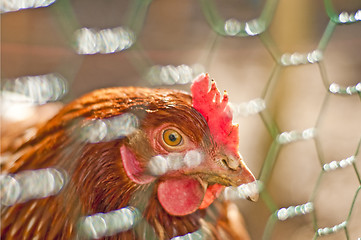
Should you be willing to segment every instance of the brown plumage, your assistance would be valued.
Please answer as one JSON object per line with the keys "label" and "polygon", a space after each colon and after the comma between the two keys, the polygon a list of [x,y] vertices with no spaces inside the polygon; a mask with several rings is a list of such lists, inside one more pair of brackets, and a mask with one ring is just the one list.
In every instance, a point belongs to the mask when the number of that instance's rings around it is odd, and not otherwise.
{"label": "brown plumage", "polygon": [[[66,106],[55,116],[39,129],[34,137],[20,146],[13,154],[20,152],[23,154],[15,161],[2,164],[3,173],[17,173],[22,171],[53,167],[67,174],[67,183],[58,194],[42,199],[35,199],[3,208],[1,218],[1,239],[70,239],[78,237],[78,224],[81,217],[103,212],[104,213],[131,205],[141,210],[143,219],[134,229],[106,237],[104,239],[151,239],[152,234],[161,239],[168,239],[195,231],[210,224],[217,228],[217,219],[207,221],[205,217],[211,210],[215,216],[219,213],[219,204],[199,209],[191,210],[186,209],[189,213],[173,214],[173,205],[167,208],[166,203],[158,198],[163,196],[158,186],[167,185],[169,179],[194,179],[201,184],[200,188],[202,193],[210,186],[231,185],[235,186],[254,181],[253,177],[240,159],[227,158],[227,150],[214,141],[206,120],[192,105],[192,96],[183,92],[173,90],[127,87],[129,88],[113,88],[98,90],[79,98]],[[139,128],[129,136],[92,143],[82,141],[80,133],[83,126],[96,119],[110,119],[125,113],[134,114],[139,121]],[[185,152],[192,149],[201,149],[207,160],[193,169],[183,169],[155,177],[149,175],[147,168],[150,159],[154,156],[171,152]],[[145,176],[153,180],[142,183],[132,180],[131,174],[124,164],[124,153],[121,149],[126,149],[136,160]],[[177,130],[183,137],[181,146],[170,147],[158,142],[164,135],[164,128]],[[225,235],[232,239],[234,235],[224,227]],[[236,169],[232,164],[237,161]],[[148,235],[144,236],[146,230]]]}

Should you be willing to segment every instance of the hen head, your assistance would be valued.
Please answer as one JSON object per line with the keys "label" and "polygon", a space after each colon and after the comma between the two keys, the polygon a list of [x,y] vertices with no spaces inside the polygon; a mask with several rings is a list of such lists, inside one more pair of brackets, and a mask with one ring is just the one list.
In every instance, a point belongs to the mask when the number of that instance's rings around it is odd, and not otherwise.
{"label": "hen head", "polygon": [[[209,75],[200,75],[192,85],[192,96],[180,91],[161,89],[133,88],[114,88],[98,90],[74,101],[65,107],[39,131],[36,137],[22,146],[19,150],[30,149],[7,170],[12,173],[24,170],[52,167],[59,168],[68,174],[68,183],[61,192],[42,204],[62,206],[64,200],[70,209],[53,209],[59,216],[57,231],[50,236],[58,236],[68,231],[68,236],[73,235],[80,216],[92,215],[101,212],[107,212],[129,206],[137,207],[142,213],[144,222],[152,227],[155,234],[164,239],[186,234],[200,229],[200,221],[205,211],[226,186],[237,186],[255,181],[254,177],[246,166],[238,152],[238,125],[232,125],[232,113],[228,104],[228,98],[225,93],[222,99],[214,83],[209,87]],[[123,239],[132,238],[129,231],[116,235]],[[22,209],[28,203],[20,203],[9,207]],[[42,220],[38,213],[34,222]],[[9,223],[4,219],[5,226],[9,230]],[[50,225],[46,231],[55,231]],[[7,220],[16,221],[16,217]]]}

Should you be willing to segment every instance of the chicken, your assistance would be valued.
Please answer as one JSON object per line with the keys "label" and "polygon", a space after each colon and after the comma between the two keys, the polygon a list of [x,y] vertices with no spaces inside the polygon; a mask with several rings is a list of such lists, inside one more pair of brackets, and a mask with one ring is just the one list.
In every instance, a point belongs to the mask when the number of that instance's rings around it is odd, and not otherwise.
{"label": "chicken", "polygon": [[[224,218],[227,205],[215,200],[227,186],[237,187],[243,184],[254,183],[255,179],[238,152],[238,125],[232,125],[232,113],[228,103],[228,97],[226,92],[222,99],[213,81],[209,91],[209,74],[201,74],[192,85],[192,96],[184,92],[166,89],[152,89],[136,87],[112,88],[97,90],[82,97],[65,106],[59,113],[41,127],[33,138],[23,144],[14,152],[13,156],[21,155],[14,161],[7,161],[2,166],[3,204],[8,205],[1,210],[1,239],[81,239],[90,238],[121,239],[169,239],[202,230],[211,239],[241,238],[239,234],[232,234],[229,229],[234,228],[235,224],[226,225],[214,215],[220,214]],[[22,190],[15,197],[9,193],[10,183]],[[257,198],[256,194],[247,197],[253,201]],[[121,221],[114,216],[120,214]]]}

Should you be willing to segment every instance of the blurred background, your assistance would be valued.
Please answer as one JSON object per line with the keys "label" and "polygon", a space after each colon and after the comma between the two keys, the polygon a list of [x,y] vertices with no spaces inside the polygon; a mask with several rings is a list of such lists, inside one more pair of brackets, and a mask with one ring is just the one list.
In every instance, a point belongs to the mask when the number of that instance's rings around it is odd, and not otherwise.
{"label": "blurred background", "polygon": [[[2,2],[1,29],[1,75],[3,92],[24,87],[26,76],[47,76],[56,72],[63,82],[56,87],[63,92],[55,97],[36,102],[42,105],[23,118],[18,116],[26,112],[9,112],[9,105],[2,105],[2,135],[26,127],[29,119],[44,120],[54,115],[59,107],[58,102],[66,103],[92,90],[112,86],[142,86],[175,88],[189,91],[190,79],[202,72],[208,72],[217,83],[219,89],[227,91],[235,108],[236,122],[240,123],[240,151],[249,167],[263,183],[262,198],[257,204],[239,200],[238,205],[242,212],[252,239],[312,239],[327,232],[326,227],[331,228],[347,220],[346,229],[341,226],[320,239],[361,239],[361,196],[357,195],[361,182],[359,174],[361,170],[360,158],[357,154],[360,147],[361,129],[361,10],[361,2],[357,0],[314,1],[310,0],[221,0],[214,1],[198,0],[165,0],[141,1],[109,0],[105,1],[87,0],[59,0],[47,7],[18,10],[5,5],[8,1]],[[95,45],[94,34],[103,29],[116,29],[121,26],[120,33],[127,41],[115,50],[85,46],[88,43]],[[286,215],[286,220],[277,214],[279,209],[302,205],[312,201],[314,212],[297,216]],[[343,159],[349,166],[326,172],[329,163],[337,160],[339,167]],[[7,95],[2,94],[3,103]]]}

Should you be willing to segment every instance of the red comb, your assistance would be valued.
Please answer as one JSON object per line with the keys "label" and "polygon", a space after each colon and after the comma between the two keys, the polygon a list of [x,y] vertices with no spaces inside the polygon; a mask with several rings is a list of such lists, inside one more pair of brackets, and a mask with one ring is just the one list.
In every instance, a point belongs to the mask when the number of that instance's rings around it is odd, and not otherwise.
{"label": "red comb", "polygon": [[193,101],[192,103],[194,108],[201,113],[206,120],[210,129],[210,131],[216,143],[223,145],[227,149],[237,154],[238,152],[239,139],[238,134],[238,124],[233,126],[232,121],[233,115],[230,107],[228,104],[228,96],[225,91],[223,97],[221,101],[221,95],[219,91],[216,86],[215,81],[212,80],[211,87],[209,91],[209,74],[202,74],[196,78],[191,87],[191,91],[193,96]]}

